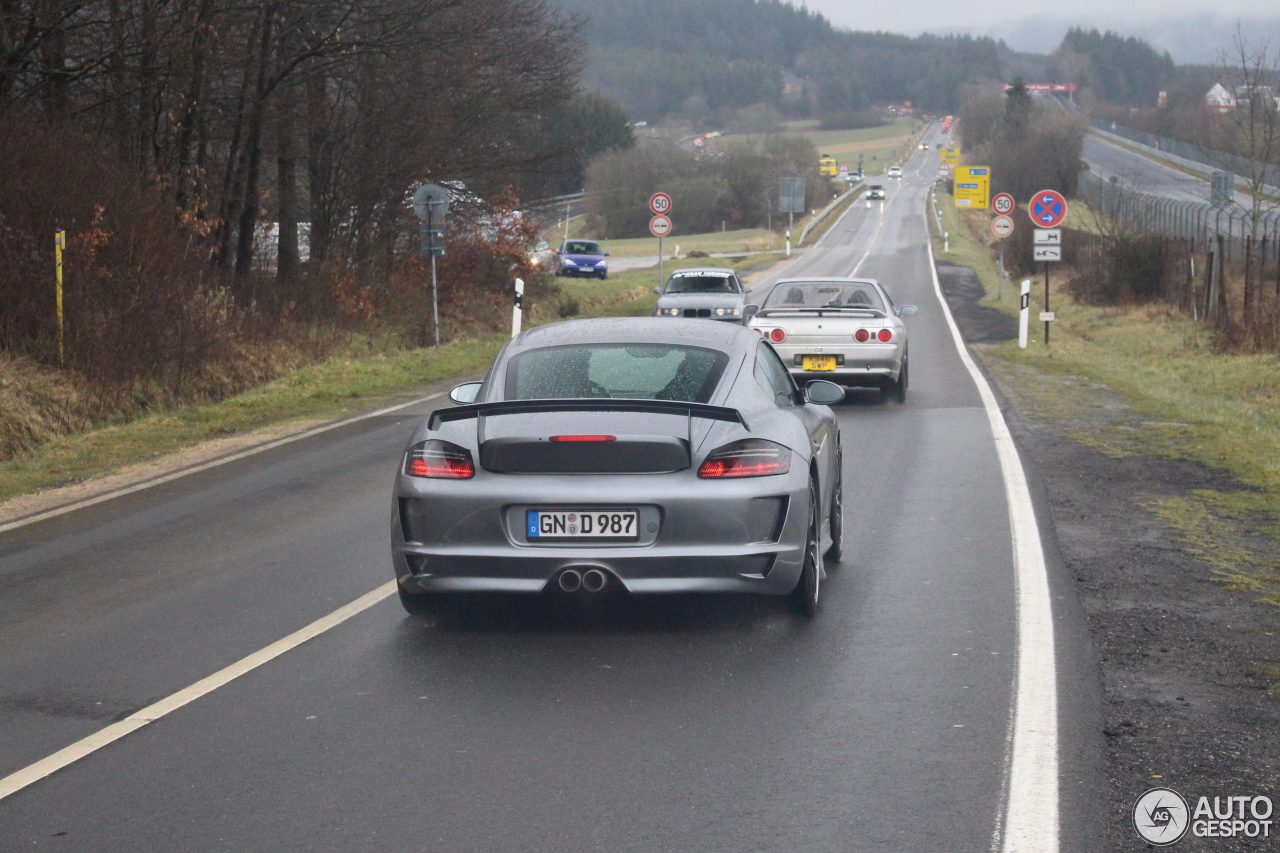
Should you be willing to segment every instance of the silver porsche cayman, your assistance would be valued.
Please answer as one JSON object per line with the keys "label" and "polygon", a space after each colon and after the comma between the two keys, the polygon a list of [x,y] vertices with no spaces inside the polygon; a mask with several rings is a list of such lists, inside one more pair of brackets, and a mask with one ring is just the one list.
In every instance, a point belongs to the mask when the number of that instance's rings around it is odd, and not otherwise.
{"label": "silver porsche cayman", "polygon": [[396,473],[391,520],[393,562],[401,601],[410,613],[433,609],[460,592],[501,592],[585,597],[607,593],[744,592],[788,596],[805,615],[816,612],[826,559],[839,559],[842,545],[841,445],[837,421],[829,405],[843,398],[843,388],[821,380],[799,389],[772,347],[742,326],[685,319],[615,318],[563,322],[526,331],[504,346],[483,381],[461,384],[450,393],[456,406],[435,411],[415,429]]}

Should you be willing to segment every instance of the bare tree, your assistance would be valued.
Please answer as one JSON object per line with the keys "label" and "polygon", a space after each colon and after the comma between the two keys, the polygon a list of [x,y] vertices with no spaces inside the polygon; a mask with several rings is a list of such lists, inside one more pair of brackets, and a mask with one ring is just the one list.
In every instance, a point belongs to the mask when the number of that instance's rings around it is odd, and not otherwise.
{"label": "bare tree", "polygon": [[[1231,51],[1223,60],[1224,75],[1236,99],[1236,109],[1230,113],[1234,147],[1246,163],[1245,179],[1250,200],[1250,253],[1257,252],[1265,213],[1274,207],[1266,181],[1280,158],[1280,111],[1277,104],[1277,86],[1280,82],[1277,70],[1277,58],[1265,40],[1260,44],[1249,41],[1238,21]],[[1243,319],[1247,326],[1253,321],[1257,289],[1252,281],[1257,264],[1247,262],[1243,296]]]}

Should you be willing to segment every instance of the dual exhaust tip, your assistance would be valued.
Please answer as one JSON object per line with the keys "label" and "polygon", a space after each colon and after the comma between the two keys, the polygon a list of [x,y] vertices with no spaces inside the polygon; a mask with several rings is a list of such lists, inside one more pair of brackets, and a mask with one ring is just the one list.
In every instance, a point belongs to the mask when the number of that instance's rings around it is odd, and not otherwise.
{"label": "dual exhaust tip", "polygon": [[605,572],[597,568],[591,568],[584,572],[580,572],[574,569],[565,569],[558,575],[558,585],[561,591],[568,593],[574,593],[581,589],[591,593],[601,592],[608,585],[608,577]]}

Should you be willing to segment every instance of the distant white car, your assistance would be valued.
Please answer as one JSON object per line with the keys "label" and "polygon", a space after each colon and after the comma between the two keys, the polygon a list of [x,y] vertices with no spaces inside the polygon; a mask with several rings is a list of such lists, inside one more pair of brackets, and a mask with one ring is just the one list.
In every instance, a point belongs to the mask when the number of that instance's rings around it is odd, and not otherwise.
{"label": "distant white car", "polygon": [[544,269],[553,269],[555,260],[555,253],[546,240],[540,240],[530,249],[529,256],[530,265]]}
{"label": "distant white car", "polygon": [[901,178],[903,173],[900,166],[890,166],[886,173],[887,177],[894,178]]}
{"label": "distant white car", "polygon": [[929,146],[927,142],[921,142],[918,146],[920,150],[928,150]]}

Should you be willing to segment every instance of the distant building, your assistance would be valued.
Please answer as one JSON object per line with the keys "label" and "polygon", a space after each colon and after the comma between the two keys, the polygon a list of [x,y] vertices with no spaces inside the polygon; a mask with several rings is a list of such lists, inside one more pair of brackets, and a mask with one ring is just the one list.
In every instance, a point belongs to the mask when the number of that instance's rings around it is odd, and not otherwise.
{"label": "distant building", "polygon": [[1271,86],[1255,84],[1251,86],[1245,85],[1237,86],[1235,90],[1235,100],[1237,108],[1243,110],[1249,110],[1252,104],[1256,101],[1259,109],[1271,111],[1275,111],[1277,107],[1277,100]]}
{"label": "distant building", "polygon": [[1225,87],[1220,84],[1215,83],[1213,87],[1205,94],[1204,101],[1207,107],[1217,112],[1230,112],[1236,108],[1236,99]]}

